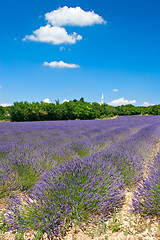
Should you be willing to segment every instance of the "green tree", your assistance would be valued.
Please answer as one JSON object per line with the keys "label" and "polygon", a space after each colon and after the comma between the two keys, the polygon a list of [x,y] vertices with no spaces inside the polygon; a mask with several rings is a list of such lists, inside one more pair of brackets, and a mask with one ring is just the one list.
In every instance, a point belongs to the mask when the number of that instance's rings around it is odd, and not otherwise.
{"label": "green tree", "polygon": [[84,98],[82,96],[80,99],[80,102],[84,102]]}

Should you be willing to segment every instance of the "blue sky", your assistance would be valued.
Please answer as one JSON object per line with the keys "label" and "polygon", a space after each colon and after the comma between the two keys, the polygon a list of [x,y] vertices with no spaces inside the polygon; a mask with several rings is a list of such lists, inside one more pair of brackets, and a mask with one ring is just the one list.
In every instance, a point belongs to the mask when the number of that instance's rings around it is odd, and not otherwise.
{"label": "blue sky", "polygon": [[59,99],[61,103],[65,99],[71,100],[83,98],[89,102],[100,102],[102,93],[104,94],[104,101],[113,105],[131,103],[138,105],[160,104],[160,13],[159,15],[160,4],[159,0],[65,0],[29,0],[25,1],[17,0],[2,0],[0,8],[0,27],[1,31],[0,46],[0,104],[12,104],[16,101],[40,102],[46,99],[51,102],[55,102],[55,99]]}

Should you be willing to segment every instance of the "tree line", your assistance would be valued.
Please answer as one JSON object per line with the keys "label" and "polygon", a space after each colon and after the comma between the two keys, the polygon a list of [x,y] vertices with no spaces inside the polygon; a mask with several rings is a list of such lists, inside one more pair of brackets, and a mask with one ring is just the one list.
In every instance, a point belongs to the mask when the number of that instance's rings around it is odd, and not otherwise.
{"label": "tree line", "polygon": [[59,103],[59,100],[56,100],[55,104],[53,103],[36,102],[28,103],[27,101],[23,102],[15,102],[13,106],[7,107],[0,107],[0,120],[21,121],[36,121],[57,120],[73,120],[78,119],[83,120],[101,118],[105,118],[117,116],[132,115],[160,115],[160,105],[148,106],[149,107],[135,106],[130,104],[128,105],[124,105],[115,107],[105,104],[101,105],[95,102],[91,103],[85,102],[83,98],[79,100],[74,99],[73,101],[65,102],[62,104]]}

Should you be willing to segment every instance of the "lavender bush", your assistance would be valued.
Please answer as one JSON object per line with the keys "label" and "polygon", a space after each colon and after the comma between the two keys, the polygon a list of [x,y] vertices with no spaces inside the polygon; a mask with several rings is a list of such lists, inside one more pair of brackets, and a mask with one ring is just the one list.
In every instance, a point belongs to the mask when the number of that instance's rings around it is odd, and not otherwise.
{"label": "lavender bush", "polygon": [[26,153],[22,150],[18,152],[13,151],[9,154],[6,155],[4,159],[1,160],[0,164],[1,168],[0,181],[0,197],[5,197],[3,196],[8,195],[18,190],[20,191],[24,191],[28,190],[35,185],[35,184],[41,176],[45,170],[46,168],[39,162],[41,161],[35,161],[35,155],[33,159],[31,154],[26,155]]}
{"label": "lavender bush", "polygon": [[11,204],[9,208],[8,223],[21,231],[23,231],[29,228],[35,229],[48,234],[48,236],[54,236],[59,234],[63,229],[67,229],[73,222],[77,221],[83,223],[95,220],[98,216],[98,220],[106,218],[109,213],[114,210],[115,207],[119,207],[122,202],[123,196],[124,182],[120,172],[117,172],[115,168],[111,164],[109,165],[104,161],[94,161],[77,159],[74,161],[70,161],[64,164],[59,165],[51,171],[46,172],[32,190],[32,193],[28,195],[29,199],[18,197],[10,202]]}
{"label": "lavender bush", "polygon": [[156,215],[160,216],[160,153],[159,153],[155,160],[154,164],[151,166],[149,170],[150,170],[149,176],[144,178],[137,188],[138,189],[134,192],[134,196],[132,202],[132,210],[136,212],[147,216],[156,214]]}
{"label": "lavender bush", "polygon": [[[0,197],[10,196],[10,202],[8,209],[7,221],[15,229],[22,231],[32,228],[42,232],[46,232],[48,236],[60,234],[61,230],[66,231],[69,225],[75,222],[84,224],[90,221],[95,221],[107,218],[108,214],[114,209],[120,206],[123,200],[123,192],[126,185],[130,187],[138,182],[142,181],[144,171],[149,162],[152,158],[152,154],[155,150],[160,138],[160,116],[128,116],[115,119],[101,120],[45,122],[5,123],[0,123]],[[149,178],[146,178],[140,188],[136,191],[133,203],[135,211],[147,214],[150,208],[150,213],[159,214],[159,162],[158,157],[150,171]]]}
{"label": "lavender bush", "polygon": [[90,155],[91,158],[101,158],[107,161],[111,161],[112,162],[114,166],[116,166],[118,170],[120,170],[123,176],[124,180],[127,185],[132,185],[135,183],[140,181],[143,177],[144,170],[146,166],[149,162],[150,159],[151,161],[152,154],[155,149],[156,144],[159,142],[160,136],[160,123],[156,123],[142,128],[138,131],[137,131],[129,137],[128,136],[125,140],[119,141],[107,148],[93,155]]}

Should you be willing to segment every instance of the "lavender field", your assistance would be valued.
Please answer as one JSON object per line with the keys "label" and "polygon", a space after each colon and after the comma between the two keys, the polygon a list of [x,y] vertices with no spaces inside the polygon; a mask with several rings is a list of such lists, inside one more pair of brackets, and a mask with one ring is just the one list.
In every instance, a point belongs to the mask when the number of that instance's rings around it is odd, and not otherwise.
{"label": "lavender field", "polygon": [[82,227],[86,226],[90,223],[96,224],[98,223],[102,224],[113,215],[113,213],[123,206],[125,198],[125,192],[126,188],[133,189],[132,212],[147,217],[156,216],[160,217],[160,154],[159,150],[160,142],[160,116],[126,116],[113,119],[99,120],[39,122],[0,123],[0,196],[3,201],[7,201],[6,211],[4,215],[4,220],[8,229],[12,230],[16,230],[21,233],[30,230],[34,230],[43,235],[45,233],[50,238],[64,235],[72,225],[77,224]]}

